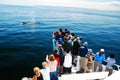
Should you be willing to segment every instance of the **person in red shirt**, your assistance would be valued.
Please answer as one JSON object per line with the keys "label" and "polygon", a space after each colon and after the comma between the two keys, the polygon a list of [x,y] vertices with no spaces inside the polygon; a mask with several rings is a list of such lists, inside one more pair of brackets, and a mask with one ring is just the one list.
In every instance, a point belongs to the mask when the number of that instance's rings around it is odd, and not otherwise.
{"label": "person in red shirt", "polygon": [[54,54],[55,58],[56,62],[57,60],[57,71],[56,69],[57,75],[59,73],[60,65],[60,58],[57,50],[54,50],[53,56]]}

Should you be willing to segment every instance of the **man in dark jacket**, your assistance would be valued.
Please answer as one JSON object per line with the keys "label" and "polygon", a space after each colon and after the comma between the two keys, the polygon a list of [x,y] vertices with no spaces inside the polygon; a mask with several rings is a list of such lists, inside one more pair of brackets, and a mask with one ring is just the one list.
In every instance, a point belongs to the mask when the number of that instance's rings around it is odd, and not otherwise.
{"label": "man in dark jacket", "polygon": [[64,44],[62,46],[65,52],[66,50],[71,51],[72,47],[69,42],[68,42],[66,38],[64,38]]}
{"label": "man in dark jacket", "polygon": [[86,60],[86,56],[88,52],[88,46],[87,48],[88,43],[86,41],[85,43],[84,41],[83,46],[81,46],[78,50],[78,54],[80,57],[80,70],[84,70],[85,71],[87,65]]}

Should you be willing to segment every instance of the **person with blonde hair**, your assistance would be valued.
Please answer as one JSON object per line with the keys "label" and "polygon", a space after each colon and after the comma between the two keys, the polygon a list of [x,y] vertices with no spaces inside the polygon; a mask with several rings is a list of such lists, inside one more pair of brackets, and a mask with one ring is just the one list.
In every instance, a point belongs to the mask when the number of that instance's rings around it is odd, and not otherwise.
{"label": "person with blonde hair", "polygon": [[42,67],[44,68],[39,71],[42,73],[44,80],[50,80],[50,68],[48,66],[47,62],[42,62]]}
{"label": "person with blonde hair", "polygon": [[35,67],[34,66],[33,71],[35,74],[32,79],[33,80],[44,80],[39,68],[40,67]]}
{"label": "person with blonde hair", "polygon": [[54,50],[53,54],[55,57],[56,62],[57,60],[57,71],[56,69],[57,75],[59,73],[60,65],[60,55],[59,55],[57,50]]}
{"label": "person with blonde hair", "polygon": [[54,55],[52,53],[49,57],[49,59],[47,54],[46,59],[46,60],[48,64],[48,67],[50,67],[50,80],[58,80],[56,71],[57,69],[57,61],[55,59]]}
{"label": "person with blonde hair", "polygon": [[32,79],[27,77],[23,77],[22,80],[32,80]]}

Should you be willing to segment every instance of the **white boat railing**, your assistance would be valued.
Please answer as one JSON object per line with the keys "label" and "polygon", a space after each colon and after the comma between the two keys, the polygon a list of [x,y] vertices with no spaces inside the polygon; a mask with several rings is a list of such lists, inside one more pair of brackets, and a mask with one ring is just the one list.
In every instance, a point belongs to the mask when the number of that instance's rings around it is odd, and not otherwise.
{"label": "white boat railing", "polygon": [[[112,68],[117,71],[120,70],[120,66],[116,64],[113,64]],[[107,61],[105,60],[101,63],[104,65],[108,64],[107,63]]]}
{"label": "white boat railing", "polygon": [[85,73],[71,74],[61,75],[61,77],[59,77],[59,80],[89,80],[98,79],[103,80],[108,77],[108,73],[110,72],[93,72],[91,73]]}

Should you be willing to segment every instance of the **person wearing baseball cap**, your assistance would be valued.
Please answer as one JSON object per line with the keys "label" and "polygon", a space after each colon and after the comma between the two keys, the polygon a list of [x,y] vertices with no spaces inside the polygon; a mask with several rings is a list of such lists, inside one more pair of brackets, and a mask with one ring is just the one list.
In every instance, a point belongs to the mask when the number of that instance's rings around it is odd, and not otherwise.
{"label": "person wearing baseball cap", "polygon": [[94,61],[95,59],[94,64],[94,71],[96,72],[97,71],[97,67],[98,67],[98,71],[101,72],[103,69],[102,65],[102,61],[106,60],[105,59],[105,52],[104,54],[105,50],[104,49],[100,49],[100,51],[95,54]]}

